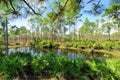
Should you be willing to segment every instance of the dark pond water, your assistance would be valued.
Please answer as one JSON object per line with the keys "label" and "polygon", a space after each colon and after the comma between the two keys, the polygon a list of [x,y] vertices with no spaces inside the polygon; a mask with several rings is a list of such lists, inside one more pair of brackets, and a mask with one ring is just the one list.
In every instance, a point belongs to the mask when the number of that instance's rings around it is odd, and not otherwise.
{"label": "dark pond water", "polygon": [[70,58],[75,59],[76,57],[81,58],[89,59],[98,58],[98,59],[105,58],[111,58],[112,56],[107,54],[99,53],[92,54],[79,51],[80,50],[63,49],[37,49],[39,50],[28,48],[30,47],[23,47],[19,48],[9,48],[9,54],[13,52],[13,53],[18,51],[23,52],[27,52],[33,54],[31,55],[45,54],[54,54],[58,56],[68,56]]}

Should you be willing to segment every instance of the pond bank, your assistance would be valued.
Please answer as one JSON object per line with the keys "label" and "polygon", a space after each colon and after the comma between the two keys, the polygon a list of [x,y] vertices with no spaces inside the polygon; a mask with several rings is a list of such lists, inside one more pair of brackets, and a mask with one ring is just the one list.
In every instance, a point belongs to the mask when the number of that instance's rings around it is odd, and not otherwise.
{"label": "pond bank", "polygon": [[[109,50],[100,49],[100,50],[94,49],[94,53],[99,53],[100,54],[101,53],[109,54],[117,58],[120,58],[120,51],[117,50],[111,50],[110,52]],[[91,54],[92,49],[86,48],[86,49],[81,49],[81,48],[74,48],[74,47],[64,47],[63,44],[61,44],[58,46],[58,48],[55,48],[55,49],[70,49],[70,50],[76,50],[76,51],[79,51],[80,53],[82,52],[83,53],[86,54],[87,53],[87,54]],[[9,48],[21,48],[21,47],[30,47],[30,45],[27,44],[27,45],[10,45],[8,46]],[[39,48],[38,49],[39,49]],[[46,48],[45,48],[46,49]],[[54,49],[54,48],[53,49]]]}
{"label": "pond bank", "polygon": [[[120,58],[120,52],[118,51],[114,51],[102,50],[103,49],[99,50],[95,50],[94,48],[94,52],[97,53],[102,53],[109,54],[117,58]],[[91,54],[92,49],[82,49],[71,47],[69,47],[59,46],[58,49],[67,49],[74,50],[84,53]],[[9,48],[16,48],[27,47],[31,47],[28,45],[16,45],[14,46],[9,46]],[[54,49],[54,48],[53,47],[53,49]]]}
{"label": "pond bank", "polygon": [[15,48],[26,47],[30,47],[30,45],[16,45],[14,46],[8,46],[8,48]]}
{"label": "pond bank", "polygon": [[[120,52],[118,51],[114,51],[102,50],[103,49],[99,50],[95,50],[94,48],[94,52],[97,53],[102,53],[109,54],[117,58],[120,58]],[[60,46],[57,48],[62,49],[69,49],[78,50],[85,53],[91,53],[92,49],[81,49],[72,47],[68,47]]]}

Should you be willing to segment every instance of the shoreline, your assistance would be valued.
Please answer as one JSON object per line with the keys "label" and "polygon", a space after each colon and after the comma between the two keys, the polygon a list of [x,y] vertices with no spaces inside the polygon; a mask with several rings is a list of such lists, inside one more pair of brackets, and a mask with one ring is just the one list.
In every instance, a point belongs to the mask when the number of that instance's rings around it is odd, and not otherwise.
{"label": "shoreline", "polygon": [[[94,52],[97,53],[103,53],[111,55],[117,58],[120,58],[120,51],[114,51],[116,50],[111,51],[105,50],[104,49],[98,50],[94,49]],[[87,53],[87,54],[91,54],[92,49],[83,49],[71,47],[58,46],[57,50],[58,49],[63,49],[76,50],[80,52]],[[30,47],[30,45],[17,45],[15,46],[9,46],[9,48],[15,48],[26,47]],[[52,49],[54,49],[53,47]],[[46,49],[46,48],[45,47],[45,49]],[[55,47],[55,49],[56,49],[56,48]]]}
{"label": "shoreline", "polygon": [[[109,54],[117,58],[120,58],[120,51],[114,51],[116,50],[111,51],[105,50],[104,49],[98,50],[94,49],[95,52],[98,53],[102,53]],[[81,49],[72,47],[68,47],[60,46],[57,48],[61,49],[65,49],[78,50],[82,52],[91,53],[92,49]]]}

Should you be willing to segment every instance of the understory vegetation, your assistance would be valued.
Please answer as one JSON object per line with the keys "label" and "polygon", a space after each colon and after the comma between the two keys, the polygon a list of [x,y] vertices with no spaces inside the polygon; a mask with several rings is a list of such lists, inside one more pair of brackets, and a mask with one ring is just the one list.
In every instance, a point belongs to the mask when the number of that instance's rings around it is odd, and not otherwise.
{"label": "understory vegetation", "polygon": [[[0,74],[1,76],[5,76],[5,78],[9,80],[16,79],[28,79],[32,78],[36,79],[49,78],[59,79],[72,80],[76,79],[77,80],[102,80],[119,80],[120,78],[120,59],[102,59],[98,58],[94,59],[86,60],[84,58],[76,57],[76,59],[72,59],[67,57],[68,56],[57,56],[53,54],[47,54],[41,55],[43,54],[36,55],[32,55],[29,53],[25,53],[17,52],[15,53],[11,53],[11,54],[7,56],[2,53],[0,53]],[[32,76],[33,77],[28,77],[28,76]]]}
{"label": "understory vegetation", "polygon": [[42,40],[44,41],[39,41],[36,45],[36,47],[41,48],[57,48],[58,47],[58,43],[54,41],[46,40]]}
{"label": "understory vegetation", "polygon": [[[120,22],[120,0],[0,0],[0,80],[42,80],[47,79],[54,80],[120,80]],[[85,54],[85,57],[90,55],[90,59],[84,58],[84,55],[81,54]],[[72,54],[73,58],[69,58]],[[67,50],[62,52],[62,49]],[[54,53],[52,49],[56,50]],[[45,49],[47,51],[41,51]],[[51,52],[47,52],[48,49]],[[72,51],[67,51],[70,49]],[[79,54],[82,56],[78,56]]]}
{"label": "understory vegetation", "polygon": [[120,41],[118,40],[81,40],[77,41],[77,40],[72,41],[68,41],[60,42],[48,40],[41,40],[43,41],[39,40],[37,42],[35,41],[31,42],[34,43],[35,47],[38,48],[59,48],[59,46],[61,46],[66,48],[70,48],[73,47],[71,48],[85,49],[93,49],[100,50],[104,50],[113,51],[111,50],[119,51],[120,49]]}
{"label": "understory vegetation", "polygon": [[82,40],[78,41],[66,42],[62,45],[66,47],[71,47],[84,49],[88,48],[89,49],[99,49],[112,50],[118,50],[119,52],[120,48],[120,41],[118,40],[106,40],[102,41],[88,40]]}

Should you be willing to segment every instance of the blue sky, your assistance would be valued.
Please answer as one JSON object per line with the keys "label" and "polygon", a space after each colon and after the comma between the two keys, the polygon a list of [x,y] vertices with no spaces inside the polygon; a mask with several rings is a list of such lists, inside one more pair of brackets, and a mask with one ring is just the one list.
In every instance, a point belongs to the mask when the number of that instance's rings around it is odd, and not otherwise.
{"label": "blue sky", "polygon": [[[81,18],[84,22],[85,18],[87,18],[91,21],[95,21],[96,19],[100,19],[102,15],[103,14],[97,15],[90,14],[86,13],[83,13],[83,16]],[[101,4],[102,2],[105,8],[106,9],[109,5],[111,0],[101,0]],[[91,4],[87,5],[84,9],[85,10],[91,9]],[[89,0],[87,0],[87,1],[88,1]],[[104,12],[103,11],[103,13],[104,13]]]}
{"label": "blue sky", "polygon": [[[19,18],[21,19],[17,19],[9,22],[11,23],[8,25],[15,25],[19,27],[22,26],[26,26],[29,30],[30,28],[30,26],[28,22],[27,22],[29,18]],[[84,23],[85,18],[87,18],[91,21],[95,21],[96,19],[100,19],[101,17],[101,15],[97,15],[97,16],[91,14],[85,13],[84,12],[82,9],[82,15],[81,19]],[[102,0],[102,2],[105,6],[105,8],[107,8],[110,2],[110,0]],[[53,2],[51,2],[48,0],[50,2],[46,2],[47,7],[53,7],[49,5]],[[90,5],[86,5],[88,6],[84,8],[84,10],[89,9],[90,9],[91,6]],[[78,22],[77,25],[79,28],[82,24],[82,22]],[[51,9],[50,8],[45,11],[48,12],[51,10]],[[87,1],[89,0],[85,0]]]}

